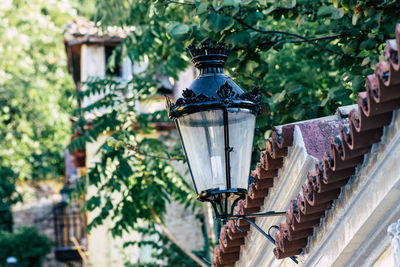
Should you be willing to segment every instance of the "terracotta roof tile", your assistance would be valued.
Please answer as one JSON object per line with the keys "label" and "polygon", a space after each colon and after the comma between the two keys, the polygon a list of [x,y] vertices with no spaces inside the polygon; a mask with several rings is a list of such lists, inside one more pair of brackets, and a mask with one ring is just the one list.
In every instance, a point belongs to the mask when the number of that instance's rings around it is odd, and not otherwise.
{"label": "terracotta roof tile", "polygon": [[[296,204],[292,201],[291,207],[287,214],[285,223],[281,223],[280,233],[276,235],[276,248],[275,254],[278,259],[300,254],[301,249],[306,246],[308,242],[302,243],[294,239],[289,240],[288,235],[290,229],[292,236],[299,232],[304,233],[307,229],[310,233],[324,215],[324,210],[329,209],[333,200],[337,199],[340,193],[340,187],[346,184],[349,178],[354,172],[355,166],[363,162],[364,154],[368,153],[373,143],[379,142],[383,131],[383,127],[391,123],[393,111],[400,107],[400,73],[398,63],[398,53],[397,46],[393,47],[393,41],[388,41],[385,55],[388,62],[381,62],[376,65],[375,74],[367,76],[366,85],[367,91],[359,94],[358,99],[358,110],[351,111],[349,124],[341,127],[340,135],[330,138],[330,150],[325,153],[321,163],[316,164],[315,170],[309,172],[306,181],[302,187],[302,192],[298,193]],[[400,25],[396,26],[396,44],[400,44]]]}
{"label": "terracotta roof tile", "polygon": [[[328,121],[324,120],[304,122],[274,127],[272,135],[266,142],[266,149],[260,153],[260,161],[252,175],[256,182],[249,185],[249,194],[244,200],[240,200],[234,210],[234,214],[242,214],[258,212],[263,204],[269,188],[273,186],[274,180],[283,164],[283,158],[288,154],[288,147],[293,145],[294,126],[298,125],[304,136],[309,136],[304,141],[308,153],[316,158],[315,168],[309,172],[296,199],[291,201],[284,221],[280,223],[280,231],[275,234],[276,244],[274,251],[275,256],[280,259],[300,254],[303,248],[307,246],[308,236],[312,235],[315,227],[325,215],[325,211],[331,208],[333,201],[338,198],[342,186],[346,184],[355,171],[355,167],[363,162],[365,154],[369,152],[372,144],[379,142],[383,131],[383,127],[391,123],[393,110],[400,108],[400,69],[398,61],[400,42],[400,23],[396,28],[396,40],[390,40],[386,42],[385,57],[387,61],[378,63],[374,74],[366,77],[366,91],[358,94],[357,108],[350,112],[348,118]],[[218,245],[215,249],[212,264],[216,266],[231,266],[239,259],[240,249],[250,228],[249,223],[243,220],[239,220],[238,225],[244,232],[239,231],[231,220],[222,228]]]}

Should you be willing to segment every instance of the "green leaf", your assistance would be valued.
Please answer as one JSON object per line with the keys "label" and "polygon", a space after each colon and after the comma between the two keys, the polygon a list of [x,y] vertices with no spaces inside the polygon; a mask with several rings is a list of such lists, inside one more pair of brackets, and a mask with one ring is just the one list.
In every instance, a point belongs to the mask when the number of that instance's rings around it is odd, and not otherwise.
{"label": "green leaf", "polygon": [[225,7],[234,6],[239,4],[240,0],[223,0],[221,4],[221,7]]}
{"label": "green leaf", "polygon": [[365,78],[363,76],[359,75],[354,77],[353,76],[352,82],[352,86],[354,91],[357,92],[358,92],[361,87],[365,84]]}
{"label": "green leaf", "polygon": [[236,46],[239,45],[245,45],[250,38],[250,34],[246,31],[240,31],[228,36],[226,39],[226,42],[229,43],[230,43]]}
{"label": "green leaf", "polygon": [[325,98],[320,102],[319,106],[321,107],[325,107],[328,102],[330,99],[331,98],[327,97]]}
{"label": "green leaf", "polygon": [[267,130],[264,134],[264,138],[267,139],[270,137],[271,137],[272,131],[270,128],[269,130]]}
{"label": "green leaf", "polygon": [[173,22],[169,24],[167,28],[168,34],[177,40],[181,41],[187,38],[190,30],[189,26],[175,22]]}
{"label": "green leaf", "polygon": [[259,65],[260,64],[255,61],[251,60],[249,60],[246,64],[246,71],[252,73]]}
{"label": "green leaf", "polygon": [[219,32],[224,30],[228,30],[230,28],[234,25],[234,20],[230,17],[223,14],[221,15],[219,15],[216,24],[216,30]]}
{"label": "green leaf", "polygon": [[331,18],[335,20],[343,18],[343,17],[345,13],[344,14],[344,9],[342,8],[337,8],[339,9],[335,9],[332,13]]}
{"label": "green leaf", "polygon": [[335,12],[336,8],[332,5],[328,6],[322,6],[318,9],[317,16],[325,17],[330,16],[331,16],[332,13]]}
{"label": "green leaf", "polygon": [[272,98],[272,103],[276,104],[282,102],[285,98],[286,94],[286,90],[282,90],[281,92],[273,95]]}
{"label": "green leaf", "polygon": [[304,90],[305,89],[303,85],[293,82],[288,83],[285,87],[286,91],[291,94],[297,94]]}
{"label": "green leaf", "polygon": [[162,17],[165,13],[165,4],[162,2],[157,2],[154,6],[155,14],[160,17]]}
{"label": "green leaf", "polygon": [[208,6],[210,5],[206,2],[201,2],[203,3],[199,3],[201,4],[197,7],[196,12],[199,15],[201,15],[207,12],[208,10]]}

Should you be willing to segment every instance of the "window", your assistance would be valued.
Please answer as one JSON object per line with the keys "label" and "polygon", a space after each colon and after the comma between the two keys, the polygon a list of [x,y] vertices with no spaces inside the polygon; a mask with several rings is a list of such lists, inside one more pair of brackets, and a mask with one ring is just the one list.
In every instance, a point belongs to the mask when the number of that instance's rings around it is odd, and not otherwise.
{"label": "window", "polygon": [[[116,46],[105,46],[105,56],[106,70],[106,74],[107,76],[122,77],[122,63],[119,59],[119,57],[118,52],[113,58],[112,54],[115,47]],[[112,68],[108,65],[111,64],[115,66]],[[115,64],[110,63],[111,61],[115,61]]]}

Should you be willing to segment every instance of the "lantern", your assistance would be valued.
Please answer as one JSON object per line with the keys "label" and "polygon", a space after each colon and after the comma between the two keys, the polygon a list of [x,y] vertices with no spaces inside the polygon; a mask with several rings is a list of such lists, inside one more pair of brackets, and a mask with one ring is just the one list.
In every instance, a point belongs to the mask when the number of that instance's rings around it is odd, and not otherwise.
{"label": "lantern", "polygon": [[173,104],[167,97],[167,106],[169,117],[175,121],[191,174],[194,187],[199,200],[211,202],[217,218],[224,220],[237,201],[244,198],[248,189],[252,148],[256,116],[260,110],[260,103],[259,88],[255,87],[250,93],[246,93],[228,76],[224,74],[223,70],[230,48],[222,43],[212,46],[208,43],[202,43],[200,47],[192,45],[188,47],[194,65],[199,71],[199,75],[192,83],[189,88],[183,91],[182,96]]}

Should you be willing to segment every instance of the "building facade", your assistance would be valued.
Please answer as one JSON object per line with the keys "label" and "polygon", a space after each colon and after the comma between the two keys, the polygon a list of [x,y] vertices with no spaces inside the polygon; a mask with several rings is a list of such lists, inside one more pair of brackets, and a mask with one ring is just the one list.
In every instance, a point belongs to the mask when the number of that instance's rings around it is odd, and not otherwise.
{"label": "building facade", "polygon": [[[112,51],[134,28],[123,29],[111,26],[106,32],[95,27],[94,23],[81,19],[67,25],[64,40],[67,54],[69,70],[73,77],[78,91],[86,90],[84,82],[92,78],[104,78],[108,75],[121,82],[128,82],[132,76],[145,70],[147,62],[140,63],[132,62],[127,58],[110,74],[107,65]],[[136,246],[122,247],[126,241],[140,241],[149,237],[134,232],[118,237],[113,237],[109,230],[115,223],[110,219],[106,219],[104,224],[93,229],[86,237],[85,244],[87,261],[88,265],[99,267],[123,266],[126,261],[134,263],[152,261],[150,247],[140,248]],[[188,250],[201,250],[205,244],[200,223],[194,214],[177,203],[173,202],[168,206],[165,218],[165,225],[171,235]],[[87,143],[82,164],[77,167],[81,177],[98,159],[97,151],[106,140],[109,135],[105,134],[95,142]],[[184,88],[194,78],[194,72],[190,69],[180,75],[181,79],[174,85],[170,83],[168,77],[159,77],[161,92],[173,95],[177,93],[175,88]],[[164,98],[161,94],[147,101],[136,103],[138,112],[149,113],[165,109]],[[173,123],[156,125],[159,137],[170,143],[171,139],[178,140],[177,134]],[[81,107],[89,106],[103,95],[98,94],[86,98],[80,103]],[[87,191],[86,200],[91,196],[102,194],[94,186],[90,186]],[[85,214],[88,222],[92,221],[98,214],[99,209]],[[183,174],[187,168],[182,164],[177,163],[174,167]],[[108,110],[100,109],[95,112],[84,116],[96,116]],[[115,194],[115,199],[122,197]]]}

